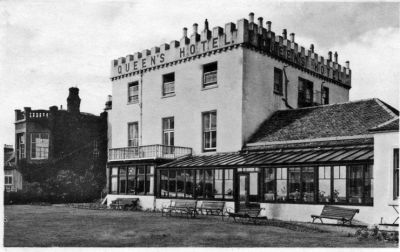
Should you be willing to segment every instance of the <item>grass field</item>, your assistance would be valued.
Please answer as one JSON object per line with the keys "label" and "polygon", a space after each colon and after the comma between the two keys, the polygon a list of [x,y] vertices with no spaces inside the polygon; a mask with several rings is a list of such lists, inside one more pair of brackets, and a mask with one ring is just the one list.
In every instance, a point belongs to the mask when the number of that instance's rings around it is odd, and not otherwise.
{"label": "grass field", "polygon": [[162,217],[160,213],[117,211],[106,211],[77,209],[60,206],[41,206],[16,205],[12,206],[5,206],[5,216],[7,220],[4,225],[4,247],[40,247],[44,246],[89,247],[180,247],[184,246],[203,247],[394,247],[398,244],[376,241],[359,241],[354,237],[349,237],[345,234],[335,232],[295,231],[287,228],[265,225],[245,225],[223,221],[217,217],[202,216],[195,219],[189,219],[177,217]]}

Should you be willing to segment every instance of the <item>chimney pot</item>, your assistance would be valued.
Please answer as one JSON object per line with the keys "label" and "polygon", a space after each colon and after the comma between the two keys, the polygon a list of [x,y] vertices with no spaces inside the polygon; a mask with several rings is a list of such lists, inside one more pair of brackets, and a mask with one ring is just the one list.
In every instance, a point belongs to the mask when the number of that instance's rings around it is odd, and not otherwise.
{"label": "chimney pot", "polygon": [[271,21],[267,21],[266,23],[267,27],[267,31],[270,32],[271,30],[271,26],[272,22]]}
{"label": "chimney pot", "polygon": [[254,13],[252,12],[250,13],[249,14],[249,23],[254,23]]}
{"label": "chimney pot", "polygon": [[183,29],[183,37],[187,37],[187,29],[185,26]]}
{"label": "chimney pot", "polygon": [[332,60],[332,53],[330,50],[328,53],[328,58],[331,62]]}
{"label": "chimney pot", "polygon": [[284,28],[282,33],[283,39],[287,39],[287,30],[285,29]]}
{"label": "chimney pot", "polygon": [[350,62],[348,61],[344,62],[346,63],[346,68],[349,69],[350,69]]}
{"label": "chimney pot", "polygon": [[310,50],[313,54],[314,52],[314,45],[312,43],[310,46]]}
{"label": "chimney pot", "polygon": [[290,35],[291,39],[291,42],[295,42],[295,33],[291,33]]}
{"label": "chimney pot", "polygon": [[258,26],[262,28],[263,26],[263,19],[264,18],[260,17],[258,19]]}
{"label": "chimney pot", "polygon": [[335,63],[338,63],[338,54],[339,53],[335,52],[334,57]]}
{"label": "chimney pot", "polygon": [[198,25],[199,24],[195,23],[193,25],[193,34],[197,34],[198,30]]}
{"label": "chimney pot", "polygon": [[209,29],[209,24],[207,19],[205,19],[204,26],[204,30],[208,31]]}

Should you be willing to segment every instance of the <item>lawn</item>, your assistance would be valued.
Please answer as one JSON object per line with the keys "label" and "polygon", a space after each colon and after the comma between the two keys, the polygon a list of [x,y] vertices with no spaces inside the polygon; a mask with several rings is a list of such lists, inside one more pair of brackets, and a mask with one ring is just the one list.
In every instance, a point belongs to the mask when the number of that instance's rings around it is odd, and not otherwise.
{"label": "lawn", "polygon": [[223,221],[219,218],[203,216],[193,219],[189,219],[178,217],[162,217],[160,213],[101,210],[92,210],[78,209],[61,206],[43,206],[16,205],[12,206],[5,206],[5,216],[7,220],[4,225],[4,247],[40,247],[45,246],[80,247],[181,247],[189,246],[198,247],[394,247],[398,244],[372,240],[368,241],[359,241],[354,237],[349,237],[344,233],[332,232],[317,232],[311,229],[299,231],[268,225],[245,225]]}

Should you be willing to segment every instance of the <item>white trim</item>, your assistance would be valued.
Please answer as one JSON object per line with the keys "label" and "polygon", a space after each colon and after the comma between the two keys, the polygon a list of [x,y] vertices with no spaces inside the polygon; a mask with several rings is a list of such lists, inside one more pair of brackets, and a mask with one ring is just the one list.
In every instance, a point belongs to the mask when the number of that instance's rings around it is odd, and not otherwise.
{"label": "white trim", "polygon": [[367,135],[345,136],[332,137],[320,138],[307,139],[295,140],[282,141],[264,142],[249,143],[245,145],[247,146],[254,146],[273,145],[283,144],[300,143],[316,142],[327,141],[332,141],[343,140],[358,139],[362,139],[369,138],[373,139],[373,134],[369,134]]}

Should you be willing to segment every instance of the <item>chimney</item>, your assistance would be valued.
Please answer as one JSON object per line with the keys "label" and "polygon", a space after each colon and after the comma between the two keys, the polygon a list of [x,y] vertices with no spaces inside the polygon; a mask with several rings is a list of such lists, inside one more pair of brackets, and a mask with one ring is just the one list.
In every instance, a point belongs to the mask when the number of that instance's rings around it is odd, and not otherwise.
{"label": "chimney", "polygon": [[71,87],[70,89],[69,87],[69,95],[67,99],[67,111],[71,113],[80,113],[80,104],[81,100],[79,97],[79,89],[75,87]]}
{"label": "chimney", "polygon": [[207,31],[209,30],[209,24],[207,19],[205,19],[204,26],[204,30]]}
{"label": "chimney", "polygon": [[328,57],[329,61],[332,61],[332,53],[330,50],[328,53]]}
{"label": "chimney", "polygon": [[254,23],[254,13],[252,12],[250,13],[249,14],[249,23]]}
{"label": "chimney", "polygon": [[267,21],[266,23],[267,27],[267,31],[270,32],[271,30],[271,26],[272,22],[271,21]]}
{"label": "chimney", "polygon": [[112,96],[110,95],[108,95],[108,98],[105,104],[105,109],[103,110],[107,110],[105,111],[112,109]]}
{"label": "chimney", "polygon": [[193,34],[196,35],[198,31],[198,25],[199,24],[195,23],[193,25]]}
{"label": "chimney", "polygon": [[258,19],[258,25],[261,29],[263,26],[263,19],[264,18],[260,17]]}
{"label": "chimney", "polygon": [[336,51],[334,54],[334,59],[335,63],[338,63],[338,54]]}
{"label": "chimney", "polygon": [[314,52],[314,45],[312,43],[310,46],[310,50],[313,54]]}
{"label": "chimney", "polygon": [[287,39],[287,30],[285,29],[284,28],[282,33],[283,39]]}
{"label": "chimney", "polygon": [[346,68],[349,69],[350,67],[350,62],[348,61],[344,62],[346,63]]}
{"label": "chimney", "polygon": [[183,36],[184,38],[187,37],[187,29],[185,26],[183,29]]}
{"label": "chimney", "polygon": [[291,43],[292,41],[294,44],[295,40],[295,33],[291,33],[290,35],[291,39]]}

